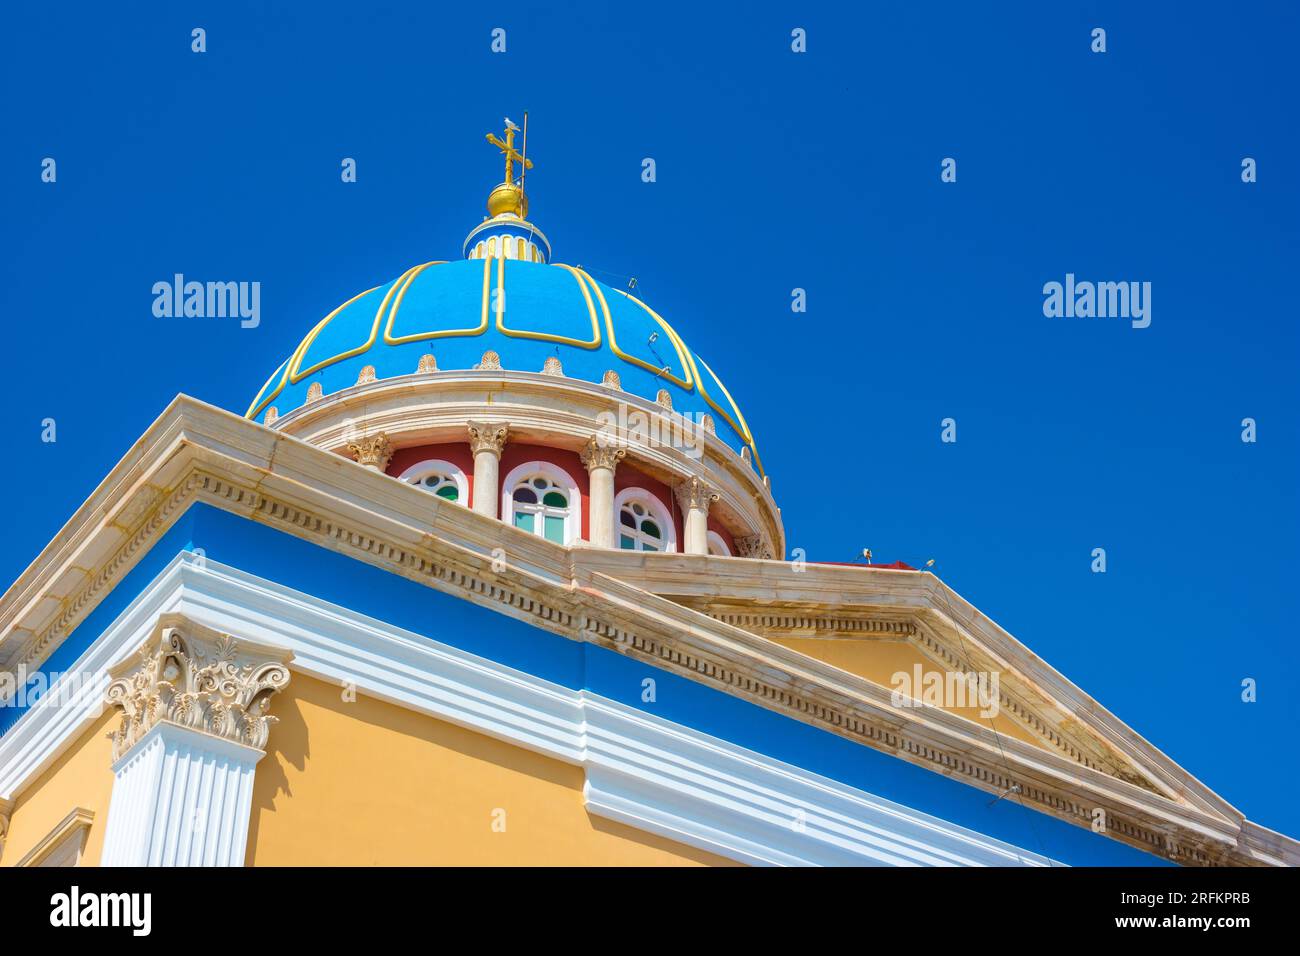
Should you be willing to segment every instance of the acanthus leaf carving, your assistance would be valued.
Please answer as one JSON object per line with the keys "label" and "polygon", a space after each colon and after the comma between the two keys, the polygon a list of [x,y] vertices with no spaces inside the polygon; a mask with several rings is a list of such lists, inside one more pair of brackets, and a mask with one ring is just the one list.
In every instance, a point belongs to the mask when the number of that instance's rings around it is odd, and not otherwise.
{"label": "acanthus leaf carving", "polygon": [[168,722],[261,750],[266,748],[271,727],[279,720],[268,712],[273,696],[289,684],[288,652],[236,640],[228,635],[215,635],[205,629],[165,626],[127,661],[110,671],[111,681],[105,694],[106,703],[121,710],[120,724],[110,735],[115,762],[157,725]]}
{"label": "acanthus leaf carving", "polygon": [[627,456],[627,448],[604,440],[604,436],[592,436],[580,452],[580,459],[589,472],[598,468],[605,468],[613,471],[621,460]]}
{"label": "acanthus leaf carving", "polygon": [[467,425],[470,441],[471,453],[475,455],[482,451],[490,451],[499,457],[504,449],[509,437],[509,426],[504,423],[491,423],[479,421],[469,421]]}

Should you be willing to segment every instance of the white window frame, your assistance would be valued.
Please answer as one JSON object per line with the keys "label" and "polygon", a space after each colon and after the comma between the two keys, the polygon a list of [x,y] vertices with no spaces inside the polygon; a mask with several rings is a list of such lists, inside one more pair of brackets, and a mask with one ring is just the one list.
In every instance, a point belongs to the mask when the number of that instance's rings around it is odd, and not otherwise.
{"label": "white window frame", "polygon": [[718,556],[734,556],[731,550],[727,545],[725,539],[715,531],[709,530],[707,533],[707,540],[709,548],[709,553]]}
{"label": "white window frame", "polygon": [[458,492],[458,501],[450,503],[468,507],[469,502],[468,480],[463,470],[451,462],[440,459],[428,459],[408,467],[398,476],[399,480],[410,483],[413,479],[422,478],[433,472],[438,472],[451,479],[456,485]]}
{"label": "white window frame", "polygon": [[510,470],[501,484],[501,507],[500,514],[506,523],[514,525],[513,494],[516,487],[523,479],[539,476],[546,477],[567,494],[569,503],[564,521],[564,545],[570,545],[581,537],[582,498],[576,482],[568,472],[553,463],[539,460],[523,463]]}
{"label": "white window frame", "polygon": [[621,537],[623,527],[620,520],[621,507],[632,500],[642,504],[664,531],[663,547],[660,553],[677,553],[677,543],[675,525],[670,511],[656,495],[641,487],[629,487],[622,490],[615,496],[613,510],[613,522],[616,538],[614,546],[621,549]]}

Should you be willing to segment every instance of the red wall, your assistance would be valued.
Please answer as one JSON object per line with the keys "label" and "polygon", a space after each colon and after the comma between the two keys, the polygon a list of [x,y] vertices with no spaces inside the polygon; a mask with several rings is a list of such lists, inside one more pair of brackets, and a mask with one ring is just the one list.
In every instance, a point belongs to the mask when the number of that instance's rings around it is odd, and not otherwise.
{"label": "red wall", "polygon": [[436,459],[445,460],[459,467],[465,474],[469,491],[469,500],[461,503],[469,507],[473,499],[473,459],[468,442],[447,444],[431,445],[400,449],[394,453],[386,471],[389,476],[398,477],[408,468],[425,460]]}
{"label": "red wall", "polygon": [[[502,482],[510,471],[522,463],[535,460],[550,462],[570,474],[577,484],[581,501],[581,537],[589,539],[590,490],[587,470],[576,452],[529,444],[507,443],[500,461],[499,472]],[[471,498],[463,504],[471,506],[475,492],[473,481],[473,459],[468,442],[420,446],[401,449],[394,453],[386,472],[394,478],[415,464],[430,459],[441,459],[453,463],[465,472]],[[679,552],[684,546],[683,515],[672,491],[666,484],[641,472],[635,466],[623,461],[615,471],[615,495],[629,487],[640,487],[659,498],[670,511]],[[708,522],[709,529],[718,533],[735,554],[734,537],[711,515]]]}
{"label": "red wall", "polygon": [[511,470],[528,461],[542,461],[551,463],[567,472],[574,480],[578,488],[581,500],[581,518],[580,535],[584,540],[589,538],[589,490],[588,473],[576,452],[511,442],[507,444],[501,458],[499,469],[500,481],[504,483],[506,477]]}

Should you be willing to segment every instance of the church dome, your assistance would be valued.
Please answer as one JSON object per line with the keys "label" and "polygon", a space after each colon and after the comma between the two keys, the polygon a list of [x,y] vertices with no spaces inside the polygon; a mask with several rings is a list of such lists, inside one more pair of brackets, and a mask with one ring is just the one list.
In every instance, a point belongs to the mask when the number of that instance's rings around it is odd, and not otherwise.
{"label": "church dome", "polygon": [[783,555],[783,523],[746,419],[720,378],[663,317],[634,294],[635,281],[622,290],[601,282],[580,266],[553,261],[550,241],[529,217],[524,174],[534,163],[514,147],[519,129],[507,120],[503,136],[486,138],[505,155],[505,176],[489,193],[486,216],[468,232],[456,261],[417,262],[384,283],[349,298],[318,321],[277,365],[246,411],[248,418],[484,515],[562,545],[752,558]]}
{"label": "church dome", "polygon": [[[323,396],[366,382],[431,371],[446,372],[496,367],[517,372],[545,372],[594,383],[615,381],[622,391],[662,404],[698,423],[707,421],[718,437],[739,454],[747,445],[757,464],[757,452],[745,418],[709,364],[691,349],[664,319],[634,295],[601,283],[579,267],[515,257],[530,256],[525,237],[545,242],[532,226],[512,215],[489,218],[469,237],[475,241],[466,260],[416,264],[392,280],[349,299],[318,322],[291,353],[282,360],[248,408],[247,417],[265,422],[270,408],[281,414],[305,405],[315,384]],[[543,247],[533,246],[536,258],[543,258]]]}

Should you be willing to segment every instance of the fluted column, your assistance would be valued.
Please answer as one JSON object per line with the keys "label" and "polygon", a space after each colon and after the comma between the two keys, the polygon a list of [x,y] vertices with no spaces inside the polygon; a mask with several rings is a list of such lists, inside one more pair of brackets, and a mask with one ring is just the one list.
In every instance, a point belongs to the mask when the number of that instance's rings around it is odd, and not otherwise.
{"label": "fluted column", "polygon": [[472,422],[467,423],[471,448],[474,459],[472,510],[488,517],[495,518],[499,516],[498,502],[500,497],[499,478],[499,460],[509,436],[508,424],[500,423]]}
{"label": "fluted column", "polygon": [[121,721],[111,736],[114,779],[101,862],[106,866],[242,866],[245,862],[256,765],[264,755],[274,718],[268,713],[273,696],[289,684],[289,651],[236,640],[170,614],[137,654],[111,669],[106,703],[121,710]]}
{"label": "fluted column", "polygon": [[685,516],[684,527],[685,554],[708,554],[707,523],[709,506],[712,501],[717,501],[720,495],[698,477],[694,476],[683,481],[676,486],[675,491],[680,506]]}
{"label": "fluted column", "polygon": [[626,455],[626,449],[611,443],[603,443],[602,436],[593,436],[580,453],[580,457],[589,474],[590,497],[589,538],[591,544],[604,548],[616,548],[616,526],[613,512],[614,502],[614,478],[617,465]]}

